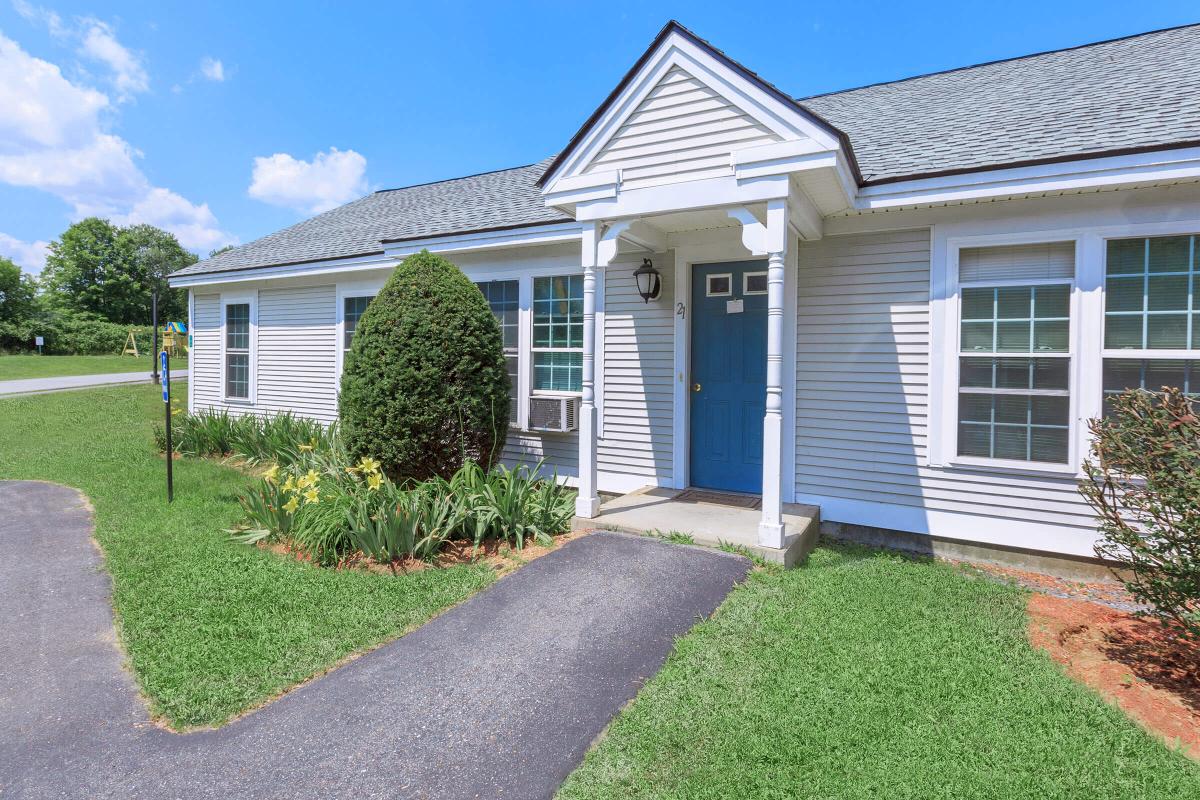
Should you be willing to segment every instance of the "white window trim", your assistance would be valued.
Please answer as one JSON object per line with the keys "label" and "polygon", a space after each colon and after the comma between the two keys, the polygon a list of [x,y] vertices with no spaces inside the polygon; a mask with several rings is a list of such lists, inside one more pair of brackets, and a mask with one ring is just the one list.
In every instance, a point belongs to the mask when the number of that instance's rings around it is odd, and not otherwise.
{"label": "white window trim", "polygon": [[[931,225],[931,265],[930,282],[931,322],[928,467],[966,467],[1004,472],[1082,477],[1082,465],[1092,442],[1086,428],[1087,420],[1103,415],[1102,375],[1104,358],[1137,358],[1142,351],[1103,351],[1104,287],[1107,239],[1195,234],[1200,235],[1200,218],[1188,218],[1140,223],[1114,223],[1045,229],[995,232],[1011,222],[990,221],[985,225]],[[962,248],[1001,245],[1039,244],[1075,241],[1075,287],[1072,300],[1072,380],[1070,384],[1073,411],[1072,464],[1057,469],[1032,462],[963,464],[953,456],[957,451],[958,327],[958,253]],[[1160,358],[1183,357],[1181,351],[1152,351]],[[954,235],[957,230],[972,230],[984,232]],[[1186,351],[1194,358],[1200,356],[1196,351]]]}
{"label": "white window trim", "polygon": [[[519,372],[518,425],[512,428],[527,433],[530,397],[555,396],[580,397],[582,392],[552,392],[533,389],[533,322],[532,303],[534,278],[564,275],[583,275],[580,264],[564,264],[505,269],[470,266],[460,267],[468,279],[475,283],[494,281],[517,280],[519,284],[519,307],[518,358]],[[605,269],[596,269],[596,289],[595,386],[598,423],[597,436],[603,438],[604,402],[603,378],[604,350],[603,343],[604,319]],[[555,435],[542,432],[539,435]]]}
{"label": "white window trim", "polygon": [[335,333],[336,337],[335,346],[335,392],[339,392],[344,365],[345,302],[346,298],[377,296],[384,286],[384,279],[339,282],[336,286],[335,297]]}
{"label": "white window trim", "polygon": [[[733,293],[732,277],[732,273],[715,273],[705,276],[705,297],[732,297]],[[728,290],[721,292],[713,292],[712,285],[713,279],[724,278],[728,281]]]}
{"label": "white window trim", "polygon": [[[257,402],[258,331],[259,324],[258,315],[258,291],[254,290],[243,292],[225,292],[221,293],[220,342],[220,391],[223,402],[229,405],[244,406],[254,406]],[[249,389],[247,398],[230,397],[227,393],[226,371],[227,359],[227,306],[248,303],[250,332],[249,341]]]}
{"label": "white window trim", "polygon": [[743,281],[742,292],[743,296],[750,296],[767,295],[769,290],[755,291],[749,290],[749,278],[754,277],[765,277],[769,274],[765,271],[757,271],[755,272],[747,272],[743,273]]}

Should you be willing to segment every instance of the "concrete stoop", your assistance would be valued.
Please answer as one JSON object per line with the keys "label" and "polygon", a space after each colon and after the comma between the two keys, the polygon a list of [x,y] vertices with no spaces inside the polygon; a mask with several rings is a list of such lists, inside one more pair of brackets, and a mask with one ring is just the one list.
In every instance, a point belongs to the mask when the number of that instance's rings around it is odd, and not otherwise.
{"label": "concrete stoop", "polygon": [[744,548],[768,562],[782,564],[786,569],[802,563],[816,544],[820,530],[820,509],[813,505],[783,504],[783,515],[786,534],[783,548],[763,547],[758,540],[758,528],[761,512],[757,510],[707,502],[678,501],[681,490],[653,487],[646,487],[603,503],[598,517],[589,519],[577,517],[573,520],[573,529],[603,529],[632,533],[664,536],[673,533],[687,534],[696,545],[717,547],[724,543]]}

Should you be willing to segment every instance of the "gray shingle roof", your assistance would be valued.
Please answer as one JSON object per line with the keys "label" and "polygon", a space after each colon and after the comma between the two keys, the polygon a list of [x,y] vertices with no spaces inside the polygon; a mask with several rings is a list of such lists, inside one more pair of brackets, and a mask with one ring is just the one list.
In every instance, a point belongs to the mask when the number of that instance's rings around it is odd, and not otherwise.
{"label": "gray shingle roof", "polygon": [[[974,170],[1030,161],[1064,159],[1113,151],[1147,149],[1200,140],[1200,27],[1195,25],[801,99],[798,103],[848,135],[864,181],[870,183],[933,174]],[[214,273],[383,252],[381,242],[566,221],[571,218],[545,206],[536,183],[553,158],[532,165],[429,184],[375,193],[181,270],[174,275]]]}
{"label": "gray shingle roof", "polygon": [[807,98],[798,102],[849,135],[864,181],[871,182],[932,173],[970,170],[1017,162],[1066,158],[1092,153],[1200,141],[1200,24],[1116,40]]}
{"label": "gray shingle roof", "polygon": [[177,271],[174,276],[242,270],[249,268],[382,253],[382,240],[402,240],[500,228],[568,221],[570,217],[546,207],[535,182],[550,162],[550,158],[536,164],[418,186],[377,192],[282,230]]}

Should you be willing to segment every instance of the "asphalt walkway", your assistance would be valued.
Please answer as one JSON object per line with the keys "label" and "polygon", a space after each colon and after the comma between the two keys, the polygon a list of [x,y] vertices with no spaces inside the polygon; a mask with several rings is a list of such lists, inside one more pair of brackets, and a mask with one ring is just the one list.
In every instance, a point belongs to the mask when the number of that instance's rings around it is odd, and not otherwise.
{"label": "asphalt walkway", "polygon": [[619,534],[596,533],[568,542],[411,633],[219,729],[179,735],[151,725],[115,642],[107,573],[92,541],[90,513],[81,494],[65,487],[35,482],[0,482],[0,736],[0,798],[511,798],[515,800],[550,798],[607,723],[660,666],[678,637],[714,610],[750,566],[742,557]]}
{"label": "asphalt walkway", "polygon": [[[54,377],[0,381],[0,397],[25,395],[120,384],[149,383],[151,379],[149,371]],[[171,370],[171,380],[180,381],[188,379],[188,370]]]}

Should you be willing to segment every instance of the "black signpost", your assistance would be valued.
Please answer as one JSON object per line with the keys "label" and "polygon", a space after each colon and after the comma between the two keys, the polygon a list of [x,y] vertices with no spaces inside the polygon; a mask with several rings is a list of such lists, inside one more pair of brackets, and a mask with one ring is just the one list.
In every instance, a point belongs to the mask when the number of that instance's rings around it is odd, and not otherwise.
{"label": "black signpost", "polygon": [[164,349],[159,355],[161,370],[161,378],[162,394],[165,411],[166,437],[166,463],[167,491],[168,503],[173,502],[173,454],[172,431],[172,411],[170,397],[169,353]]}

